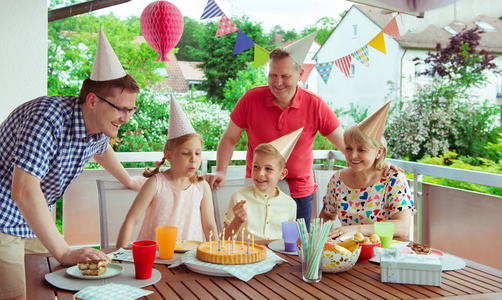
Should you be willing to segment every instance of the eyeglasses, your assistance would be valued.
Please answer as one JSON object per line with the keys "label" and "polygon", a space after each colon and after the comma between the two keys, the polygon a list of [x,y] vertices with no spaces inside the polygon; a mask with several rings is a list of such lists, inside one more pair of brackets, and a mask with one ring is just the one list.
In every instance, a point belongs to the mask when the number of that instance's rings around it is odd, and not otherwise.
{"label": "eyeglasses", "polygon": [[113,104],[107,100],[97,95],[96,95],[97,97],[111,106],[116,109],[116,115],[127,116],[128,113],[130,117],[131,116],[136,112],[138,108],[136,107],[130,108],[132,109],[126,108],[121,108]]}

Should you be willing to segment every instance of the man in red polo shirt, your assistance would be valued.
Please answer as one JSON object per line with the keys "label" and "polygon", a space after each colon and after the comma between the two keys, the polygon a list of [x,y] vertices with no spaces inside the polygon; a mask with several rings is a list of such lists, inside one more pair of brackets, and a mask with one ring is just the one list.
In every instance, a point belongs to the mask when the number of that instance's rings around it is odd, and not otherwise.
{"label": "man in red polo shirt", "polygon": [[344,151],[343,130],[339,120],[325,102],[318,96],[298,86],[303,71],[301,67],[315,36],[315,32],[284,48],[276,48],[269,54],[270,62],[270,70],[268,76],[268,86],[260,86],[247,91],[238,102],[230,115],[231,119],[219,143],[217,151],[217,166],[216,173],[207,175],[206,178],[212,188],[215,182],[218,190],[224,183],[228,165],[230,161],[236,144],[245,128],[248,138],[246,177],[250,177],[253,160],[253,151],[260,143],[267,143],[302,127],[304,129],[286,165],[288,172],[287,179],[290,190],[291,196],[297,203],[297,218],[304,218],[309,225],[311,215],[313,194],[317,187],[314,181],[312,169],[313,159],[313,142],[318,131],[342,151]]}

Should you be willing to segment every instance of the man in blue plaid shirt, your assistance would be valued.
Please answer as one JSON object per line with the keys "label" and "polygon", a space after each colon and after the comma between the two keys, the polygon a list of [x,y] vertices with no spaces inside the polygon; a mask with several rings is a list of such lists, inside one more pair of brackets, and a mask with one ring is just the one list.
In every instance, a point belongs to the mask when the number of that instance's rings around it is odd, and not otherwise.
{"label": "man in blue plaid shirt", "polygon": [[90,248],[80,249],[71,249],[60,234],[52,219],[50,208],[63,194],[71,182],[82,172],[87,161],[93,158],[123,184],[131,189],[139,190],[145,181],[140,177],[131,177],[119,162],[109,144],[109,138],[117,136],[120,125],[129,122],[129,118],[136,111],[135,102],[139,87],[134,78],[124,72],[105,36],[101,30],[100,38],[91,76],[83,82],[79,96],[45,96],[27,102],[16,108],[0,126],[0,152],[2,156],[0,164],[0,298],[25,299],[24,254],[29,253],[44,252],[48,250],[62,265],[73,265],[86,260],[110,260],[102,251]]}

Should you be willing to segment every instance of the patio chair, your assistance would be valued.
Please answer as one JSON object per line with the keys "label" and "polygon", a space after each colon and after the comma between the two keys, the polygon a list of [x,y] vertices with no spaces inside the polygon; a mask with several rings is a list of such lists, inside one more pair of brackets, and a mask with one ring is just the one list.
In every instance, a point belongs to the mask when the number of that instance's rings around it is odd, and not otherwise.
{"label": "patio chair", "polygon": [[[230,200],[231,195],[236,191],[243,188],[254,184],[252,178],[240,178],[238,179],[230,179],[226,180],[223,186],[219,190],[213,189],[212,193],[216,224],[219,232],[221,232],[223,228],[223,223],[228,207]],[[289,187],[285,178],[277,183],[281,191],[288,195],[290,195]]]}
{"label": "patio chair", "polygon": [[[127,188],[118,181],[106,180],[97,179],[96,181],[98,192],[99,211],[100,243],[101,249],[114,248],[121,226],[138,192]],[[135,228],[131,237],[131,242],[137,239],[143,218]]]}
{"label": "patio chair", "polygon": [[[227,171],[227,173],[225,177],[228,181],[228,179],[233,179],[244,178],[246,174],[246,166],[244,165],[240,165],[236,166],[228,166]],[[216,172],[216,166],[212,166],[211,168],[211,172],[213,173]]]}
{"label": "patio chair", "polygon": [[[326,194],[327,186],[331,178],[336,171],[337,170],[314,170],[314,179],[318,187],[314,195],[316,218],[318,217],[323,207],[323,198]],[[339,227],[342,225],[338,219],[335,223],[335,227]]]}

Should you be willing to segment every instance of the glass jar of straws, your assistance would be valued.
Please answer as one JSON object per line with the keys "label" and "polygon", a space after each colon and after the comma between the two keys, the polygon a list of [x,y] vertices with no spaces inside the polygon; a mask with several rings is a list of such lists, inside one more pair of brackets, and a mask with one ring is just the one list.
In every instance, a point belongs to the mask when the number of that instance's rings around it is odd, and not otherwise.
{"label": "glass jar of straws", "polygon": [[330,229],[332,225],[332,221],[323,222],[323,220],[317,218],[312,220],[310,232],[307,229],[304,219],[298,219],[297,224],[298,230],[300,234],[300,238],[301,242],[299,255],[300,255],[302,262],[302,276],[304,281],[308,283],[316,283],[320,281],[322,277],[322,272],[321,263],[324,246]]}

